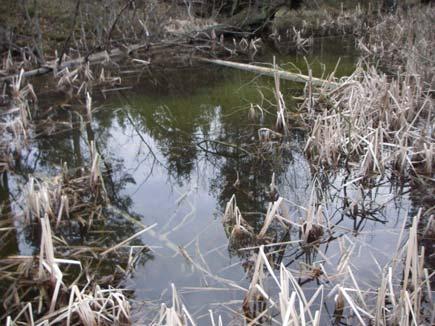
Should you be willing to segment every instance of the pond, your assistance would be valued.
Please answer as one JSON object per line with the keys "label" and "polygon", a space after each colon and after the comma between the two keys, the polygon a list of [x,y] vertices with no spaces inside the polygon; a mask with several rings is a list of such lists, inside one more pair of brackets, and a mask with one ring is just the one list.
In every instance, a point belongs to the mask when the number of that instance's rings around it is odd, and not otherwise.
{"label": "pond", "polygon": [[[374,176],[368,180],[360,180],[347,168],[330,171],[315,170],[303,153],[308,133],[298,119],[298,97],[304,93],[301,84],[282,82],[280,86],[288,109],[295,118],[289,120],[290,130],[284,137],[262,143],[257,135],[260,128],[274,128],[276,117],[273,79],[207,64],[179,65],[175,67],[155,67],[151,66],[141,74],[126,72],[121,76],[127,88],[95,95],[92,132],[79,129],[36,138],[22,163],[19,175],[10,177],[1,189],[1,204],[19,210],[20,194],[28,174],[47,175],[58,173],[65,161],[72,168],[81,166],[89,156],[87,141],[93,139],[104,162],[105,181],[111,202],[105,210],[107,221],[96,225],[92,232],[65,229],[60,232],[70,246],[90,245],[103,246],[113,245],[136,233],[142,225],[157,225],[128,244],[146,245],[149,249],[140,255],[136,268],[123,282],[123,287],[129,290],[135,323],[147,324],[157,316],[162,302],[171,305],[173,283],[186,307],[199,325],[210,325],[209,310],[216,316],[221,315],[225,325],[242,323],[244,294],[251,281],[255,250],[231,241],[229,229],[221,222],[227,204],[234,194],[243,217],[257,233],[261,229],[270,201],[269,186],[274,175],[279,195],[285,199],[291,220],[297,223],[304,219],[313,200],[321,204],[324,222],[335,227],[315,251],[305,251],[300,244],[298,227],[272,233],[273,242],[284,242],[284,245],[267,247],[267,251],[278,272],[281,263],[296,275],[308,299],[323,281],[303,274],[307,266],[322,263],[326,273],[341,282],[337,267],[345,261],[363,288],[377,288],[381,267],[389,262],[398,245],[399,233],[403,223],[416,214],[422,199],[415,195],[417,185],[387,176]],[[324,38],[315,41],[313,50],[306,55],[315,76],[332,72],[341,57],[336,76],[345,76],[353,73],[358,57],[353,40]],[[9,235],[7,248],[1,255],[38,253],[39,238],[27,228],[19,228],[15,234]],[[260,62],[272,62],[274,55],[279,65],[288,69],[298,68],[306,74],[306,65],[303,55],[289,55],[266,49],[254,59]],[[325,290],[323,321],[333,320],[334,298]],[[98,272],[110,275],[117,264],[107,259]],[[40,107],[63,101],[41,96]],[[264,288],[271,294],[276,293],[276,285],[268,278]],[[333,284],[325,283],[325,288],[332,288]]]}

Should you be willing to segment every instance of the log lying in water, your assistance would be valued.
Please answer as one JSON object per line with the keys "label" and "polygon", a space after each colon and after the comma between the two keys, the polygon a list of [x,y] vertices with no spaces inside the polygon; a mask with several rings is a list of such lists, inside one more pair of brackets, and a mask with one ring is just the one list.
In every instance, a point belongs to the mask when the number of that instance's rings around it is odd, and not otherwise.
{"label": "log lying in water", "polygon": [[197,60],[237,69],[257,73],[268,76],[273,77],[277,74],[279,78],[295,82],[299,82],[306,83],[311,81],[312,85],[322,87],[329,87],[333,89],[338,87],[340,85],[335,82],[307,76],[306,75],[289,72],[272,68],[264,67],[253,65],[222,60],[216,59],[196,58]]}

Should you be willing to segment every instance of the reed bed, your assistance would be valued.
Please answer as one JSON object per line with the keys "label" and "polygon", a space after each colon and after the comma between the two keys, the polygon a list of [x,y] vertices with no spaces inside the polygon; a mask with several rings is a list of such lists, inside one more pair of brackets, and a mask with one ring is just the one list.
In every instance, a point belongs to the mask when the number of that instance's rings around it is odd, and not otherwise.
{"label": "reed bed", "polygon": [[[297,307],[296,292],[290,296],[289,287],[289,282],[298,288],[299,294],[304,295],[296,280],[287,269],[281,266],[279,278],[274,274],[274,270],[280,266],[282,258],[282,254],[288,244],[299,244],[304,251],[316,250],[321,242],[326,227],[322,213],[322,208],[319,204],[315,194],[318,184],[314,180],[308,206],[305,210],[306,214],[298,220],[290,215],[287,201],[279,195],[274,174],[269,187],[268,196],[271,201],[268,206],[261,228],[256,231],[243,217],[233,195],[227,205],[223,219],[224,225],[231,228],[229,245],[234,249],[251,251],[252,256],[248,259],[255,262],[247,272],[251,280],[250,285],[245,295],[242,305],[244,318],[251,324],[260,324],[272,318],[273,312],[281,305],[282,324],[300,323],[305,324],[305,313],[301,316],[302,307],[307,311],[319,293],[308,303],[304,296],[303,304],[300,297],[298,302],[303,306]],[[274,300],[265,292],[265,285],[270,278],[274,280],[280,291],[278,300]],[[307,266],[307,274],[317,278],[323,273],[320,266]],[[299,230],[299,240],[288,241],[288,235],[293,226]],[[313,314],[309,313],[312,322],[317,326],[320,321],[320,317],[318,312]]]}
{"label": "reed bed", "polygon": [[252,226],[243,218],[239,208],[237,205],[235,195],[233,195],[227,204],[223,219],[224,227],[229,235],[230,242],[230,246],[234,248],[272,242],[274,237],[276,237],[278,233],[288,232],[292,225],[289,214],[287,205],[284,199],[278,196],[276,200],[269,203],[267,211],[261,229],[256,232],[253,226]]}
{"label": "reed bed", "polygon": [[276,13],[271,25],[272,32],[271,37],[278,41],[289,41],[298,49],[307,49],[311,44],[310,40],[312,36],[341,35],[352,34],[357,35],[368,28],[376,18],[376,15],[372,13],[372,8],[364,8],[357,4],[353,8],[341,9],[326,8],[320,9],[321,8],[312,9],[308,8],[296,11],[282,8]]}
{"label": "reed bed", "polygon": [[57,227],[64,222],[69,223],[75,221],[83,225],[91,226],[94,220],[98,220],[101,216],[102,206],[107,198],[104,187],[102,184],[102,177],[98,165],[93,164],[93,170],[88,172],[82,171],[83,176],[79,177],[74,177],[64,172],[60,175],[44,180],[39,180],[34,177],[30,177],[26,187],[25,185],[24,199],[26,203],[25,210],[25,215],[28,221],[39,221],[45,214],[50,220]]}
{"label": "reed bed", "polygon": [[253,233],[253,228],[245,220],[242,216],[239,208],[238,208],[235,195],[233,195],[228,203],[227,203],[223,218],[223,223],[232,226],[231,237],[237,237],[245,235],[249,235]]}
{"label": "reed bed", "polygon": [[[389,325],[393,324],[406,325],[433,324],[433,292],[431,288],[431,279],[435,274],[424,266],[425,248],[418,246],[418,239],[421,235],[418,225],[421,218],[422,210],[412,220],[412,224],[407,239],[403,239],[405,222],[400,233],[397,245],[397,250],[390,263],[383,267],[381,279],[377,289],[362,291],[355,280],[353,280],[354,286],[347,288],[341,288],[344,298],[344,304],[350,308],[364,325],[373,322],[377,325]],[[358,294],[359,298],[350,293]]]}
{"label": "reed bed", "polygon": [[[130,306],[129,301],[123,290],[116,288],[120,283],[133,269],[145,247],[141,246],[131,246],[129,254],[125,255],[124,250],[128,243],[152,227],[146,228],[125,240],[109,248],[104,238],[76,248],[66,242],[75,231],[86,232],[91,231],[95,225],[101,224],[106,216],[103,211],[108,199],[101,168],[102,162],[95,144],[91,139],[89,143],[89,165],[70,170],[65,163],[60,169],[60,173],[49,177],[37,177],[30,175],[22,193],[24,224],[17,211],[10,212],[17,225],[0,230],[21,229],[29,231],[40,239],[39,252],[33,255],[7,256],[0,259],[0,280],[4,291],[2,295],[1,320],[5,320],[8,325],[27,325],[76,324],[95,325],[130,324]],[[1,139],[2,149],[14,159],[19,160],[20,151],[33,137],[32,130],[37,124],[40,128],[43,122],[33,119],[30,106],[36,99],[32,85],[23,86],[23,71],[11,86],[9,109],[2,114],[1,131],[5,137]],[[100,255],[115,262],[112,275],[98,274],[99,265],[96,261]],[[92,131],[92,97],[86,92],[85,112],[87,129]],[[15,174],[10,162],[6,162],[3,169],[9,169],[11,174]],[[79,78],[69,76],[76,79],[72,81],[72,88]],[[62,83],[68,83],[66,76]]]}
{"label": "reed bed", "polygon": [[[79,170],[74,175],[68,172],[65,165],[61,174],[44,180],[30,176],[23,195],[25,203],[25,213],[27,224],[21,227],[31,228],[40,233],[39,255],[30,256],[9,256],[0,260],[0,281],[9,284],[2,298],[3,308],[8,315],[7,325],[47,325],[64,323],[68,325],[78,323],[88,325],[128,324],[130,319],[130,304],[123,291],[114,287],[133,269],[141,250],[135,254],[132,247],[128,256],[120,259],[116,251],[148,228],[110,248],[98,248],[95,243],[90,247],[82,246],[77,249],[69,247],[62,235],[66,227],[70,229],[74,223],[89,230],[103,217],[103,206],[107,199],[99,164],[99,157],[94,145],[91,145],[91,168]],[[94,275],[95,270],[86,254],[91,253],[91,260],[102,255],[106,258],[109,252],[116,257],[115,261],[124,266],[112,275],[109,287],[102,287],[108,281],[103,281],[104,277]],[[76,275],[75,279],[71,281],[71,275]],[[59,254],[66,258],[58,258]],[[1,316],[2,321],[6,316]],[[58,249],[66,246],[66,249]]]}
{"label": "reed bed", "polygon": [[2,136],[0,140],[0,171],[9,169],[13,163],[14,159],[20,156],[22,151],[27,145],[29,140],[31,129],[31,116],[33,109],[33,103],[38,100],[31,84],[24,85],[23,70],[21,70],[20,74],[11,81],[9,92],[4,91],[2,96],[3,100],[3,105],[6,109],[0,113],[0,133]]}
{"label": "reed bed", "polygon": [[359,42],[359,47],[362,51],[363,55],[367,56],[373,64],[380,64],[382,68],[386,68],[391,74],[396,75],[396,72],[403,74],[413,75],[423,81],[423,89],[432,93],[434,88],[435,40],[433,36],[433,23],[435,19],[435,9],[432,5],[419,8],[414,8],[410,10],[400,10],[396,13],[383,16],[376,24],[368,29],[367,33]]}
{"label": "reed bed", "polygon": [[[24,193],[27,222],[23,227],[33,229],[33,232],[40,232],[39,254],[31,256],[10,256],[0,259],[0,281],[4,284],[9,284],[2,298],[4,311],[8,314],[7,325],[49,325],[61,323],[93,325],[130,324],[130,302],[122,289],[117,288],[125,277],[133,271],[134,267],[144,250],[144,246],[128,246],[126,244],[156,225],[150,226],[109,248],[105,247],[104,242],[93,240],[89,245],[85,243],[79,247],[69,245],[64,238],[76,223],[82,230],[90,230],[104,218],[103,208],[107,199],[99,169],[97,152],[91,155],[93,165],[88,171],[81,170],[82,176],[73,176],[65,170],[60,175],[44,180],[30,177]],[[110,276],[98,273],[100,263],[96,263],[102,256],[106,261],[113,260],[115,269]],[[130,247],[129,254],[125,255],[125,249],[120,247]],[[0,316],[3,321],[6,316]]]}
{"label": "reed bed", "polygon": [[[252,273],[250,286],[243,302],[244,317],[253,324],[260,324],[266,322],[274,322],[283,325],[316,325],[325,324],[327,319],[324,302],[335,302],[334,315],[329,317],[330,322],[343,322],[349,324],[374,325],[409,325],[432,324],[434,320],[433,311],[434,307],[431,281],[435,274],[424,265],[425,248],[418,246],[418,239],[424,232],[418,227],[421,216],[421,210],[418,215],[412,219],[412,225],[406,238],[405,221],[398,237],[397,250],[388,264],[382,267],[377,287],[363,286],[359,284],[353,272],[349,259],[353,251],[352,247],[342,253],[341,263],[336,266],[336,270],[327,273],[321,262],[318,271],[310,277],[323,279],[309,299],[301,286],[300,274],[287,268],[281,262],[276,275],[276,262],[267,250],[265,245],[261,245],[254,256],[255,262]],[[275,320],[277,313],[280,319]]]}
{"label": "reed bed", "polygon": [[434,145],[433,132],[433,101],[431,97],[424,93],[422,80],[417,76],[406,74],[400,74],[393,78],[389,78],[372,67],[363,70],[361,65],[353,75],[343,81],[340,87],[332,91],[320,90],[318,94],[314,94],[303,103],[302,108],[308,111],[306,116],[312,131],[305,148],[310,158],[320,165],[336,168],[343,165],[343,163],[356,165],[360,175],[365,176],[375,173],[382,173],[387,169],[393,169],[400,174],[415,173],[432,174]]}
{"label": "reed bed", "polygon": [[[242,304],[243,318],[251,325],[267,323],[310,325],[317,325],[330,323],[339,323],[369,325],[409,325],[430,324],[434,322],[432,281],[435,274],[426,261],[428,254],[422,240],[433,236],[433,217],[421,210],[410,222],[405,218],[398,232],[396,251],[383,267],[378,264],[379,272],[373,271],[379,277],[370,282],[360,283],[354,272],[353,257],[358,250],[355,242],[349,237],[337,237],[337,227],[326,217],[319,192],[323,188],[317,177],[313,180],[309,200],[303,214],[299,219],[289,213],[286,200],[279,196],[274,175],[269,190],[271,201],[261,229],[255,229],[244,219],[233,195],[225,211],[223,221],[244,231],[239,233],[248,237],[251,241],[235,247],[240,251],[252,253],[249,260],[254,262],[247,272],[250,282]],[[300,262],[300,269],[296,270],[283,266],[282,255],[287,245],[298,244],[307,256],[314,252],[321,256],[321,260]],[[329,255],[321,253],[319,246],[328,242],[335,238],[340,244],[339,260],[337,264],[331,264]],[[288,241],[278,240],[279,228],[289,232],[291,226],[299,231],[299,240]],[[302,287],[306,279],[318,281],[309,298]],[[324,309],[332,303],[334,307],[334,315]],[[230,246],[234,246],[234,234],[230,233]],[[408,231],[407,223],[411,223]]]}
{"label": "reed bed", "polygon": [[94,73],[96,69],[92,70],[90,62],[83,63],[72,69],[67,67],[55,73],[54,77],[57,81],[57,88],[70,96],[71,98],[76,97],[84,97],[88,107],[92,102],[88,103],[89,99],[89,93],[98,87],[113,86],[121,84],[122,80],[119,76],[112,76],[113,72],[116,68],[111,65],[111,60],[108,54],[99,69],[99,72]]}
{"label": "reed bed", "polygon": [[2,281],[9,280],[11,284],[3,296],[3,306],[8,314],[6,325],[49,325],[61,323],[68,325],[77,323],[89,325],[127,324],[130,318],[130,306],[126,297],[120,289],[111,288],[103,289],[88,278],[82,287],[77,284],[78,278],[69,286],[64,280],[65,273],[61,269],[60,265],[76,266],[84,273],[83,266],[79,260],[56,258],[53,236],[48,216],[40,218],[41,240],[39,256],[13,256],[0,260],[1,268],[0,277]]}

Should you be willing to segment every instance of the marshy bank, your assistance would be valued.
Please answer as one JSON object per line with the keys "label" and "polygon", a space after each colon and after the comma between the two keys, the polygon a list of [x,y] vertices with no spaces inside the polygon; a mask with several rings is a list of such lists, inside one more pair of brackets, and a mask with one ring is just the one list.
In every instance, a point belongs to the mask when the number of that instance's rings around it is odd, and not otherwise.
{"label": "marshy bank", "polygon": [[[329,324],[433,324],[434,231],[433,52],[433,9],[399,11],[394,14],[378,14],[369,25],[362,24],[348,36],[315,38],[296,30],[257,35],[220,34],[208,27],[218,23],[201,20],[200,30],[191,30],[200,20],[188,1],[172,8],[183,9],[184,20],[162,25],[175,39],[157,38],[144,45],[130,34],[120,36],[130,21],[141,21],[144,26],[161,16],[132,16],[136,7],[115,6],[109,22],[87,46],[104,55],[93,66],[85,61],[62,68],[55,57],[44,76],[23,77],[35,67],[36,59],[23,60],[12,51],[5,53],[3,70],[8,76],[1,99],[1,185],[0,189],[1,233],[0,287],[3,293],[0,319],[10,325],[33,324],[139,324],[150,325]],[[270,68],[275,78],[256,76],[251,73],[198,61],[196,57],[220,59]],[[279,70],[303,74],[308,80],[302,84],[278,79]],[[62,62],[89,57],[80,49],[63,58]],[[74,32],[69,45],[86,46]],[[394,35],[393,41],[386,42],[379,35]],[[124,50],[133,44],[140,44],[134,51]],[[362,7],[356,8],[353,17],[359,17]],[[111,51],[103,52],[110,38]],[[117,44],[113,34],[126,42]],[[314,76],[324,81],[316,86]]]}

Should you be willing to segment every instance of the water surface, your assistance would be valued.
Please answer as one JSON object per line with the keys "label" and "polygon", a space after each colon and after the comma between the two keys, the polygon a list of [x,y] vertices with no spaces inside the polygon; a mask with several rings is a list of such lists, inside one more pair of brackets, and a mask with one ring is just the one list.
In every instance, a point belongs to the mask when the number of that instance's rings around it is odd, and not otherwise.
{"label": "water surface", "polygon": [[[412,185],[399,183],[387,177],[374,177],[363,186],[344,170],[331,173],[315,171],[303,153],[307,133],[295,118],[285,140],[261,144],[258,139],[258,128],[274,128],[276,116],[272,89],[274,80],[244,72],[202,64],[172,68],[152,67],[141,74],[121,76],[130,89],[104,93],[107,99],[97,96],[91,136],[95,141],[109,171],[105,178],[112,201],[107,212],[111,219],[100,227],[111,243],[116,243],[137,232],[138,227],[125,217],[132,217],[145,225],[158,224],[152,231],[135,240],[132,244],[146,244],[150,249],[137,264],[136,269],[125,281],[125,288],[131,289],[136,322],[146,324],[156,316],[161,302],[170,303],[171,284],[175,284],[187,308],[200,324],[209,325],[208,309],[222,316],[226,325],[240,323],[244,292],[232,286],[231,282],[248,289],[253,262],[252,251],[242,250],[229,241],[229,233],[222,223],[222,215],[227,203],[234,193],[243,216],[256,231],[260,230],[270,199],[267,193],[274,172],[280,195],[288,200],[290,216],[295,223],[304,219],[314,183],[318,200],[324,206],[325,218],[335,229],[329,240],[319,246],[321,254],[305,252],[297,243],[281,248],[276,266],[281,262],[297,274],[305,264],[323,263],[327,272],[334,273],[346,250],[353,252],[350,263],[361,285],[376,287],[380,272],[378,266],[386,265],[397,246],[398,231],[405,220],[414,213],[419,205],[409,193],[414,191]],[[71,131],[37,139],[23,165],[22,175],[10,179],[10,189],[1,188],[1,203],[13,201],[13,196],[18,196],[27,173],[56,174],[64,161],[71,167],[80,166],[88,157],[87,141],[90,132]],[[340,77],[352,73],[357,57],[352,41],[325,39],[315,41],[315,49],[306,56],[315,76],[330,73],[342,57],[336,73]],[[11,239],[8,252],[26,254],[38,251],[38,240],[21,228]],[[256,60],[270,63],[274,54],[281,65],[289,69],[297,67],[305,74],[306,66],[303,55],[289,55],[266,50]],[[288,109],[297,115],[297,101],[292,98],[303,94],[302,85],[282,81],[281,86]],[[299,240],[299,233],[296,227],[287,233],[278,229],[270,235],[276,241]],[[72,243],[79,244],[97,238],[101,235],[69,232],[66,236]],[[317,281],[300,277],[308,297],[318,286]],[[332,315],[333,302],[331,298],[324,305]],[[263,110],[250,114],[251,106],[260,105]],[[361,210],[349,209],[349,197]],[[268,281],[267,288],[272,294],[277,289]],[[107,266],[109,273],[114,266]],[[322,316],[326,320],[332,316]]]}

